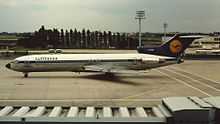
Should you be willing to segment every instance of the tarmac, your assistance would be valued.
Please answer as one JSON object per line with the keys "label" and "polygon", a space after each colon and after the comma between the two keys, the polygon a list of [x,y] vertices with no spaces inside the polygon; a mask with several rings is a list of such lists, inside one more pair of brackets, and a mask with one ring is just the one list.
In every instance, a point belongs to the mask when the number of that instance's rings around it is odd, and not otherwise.
{"label": "tarmac", "polygon": [[10,105],[17,106],[23,105],[34,106],[54,106],[58,105],[63,106],[126,106],[132,106],[136,107],[141,106],[155,106],[161,103],[161,99],[165,97],[178,96],[198,96],[203,98],[205,97],[220,96],[220,64],[219,60],[185,60],[185,63],[174,65],[153,69],[148,73],[134,74],[114,74],[114,76],[108,76],[103,73],[88,73],[84,72],[79,74],[71,72],[42,72],[30,73],[28,78],[23,78],[23,73],[10,70],[4,67],[6,64],[13,60],[0,60],[0,106]]}

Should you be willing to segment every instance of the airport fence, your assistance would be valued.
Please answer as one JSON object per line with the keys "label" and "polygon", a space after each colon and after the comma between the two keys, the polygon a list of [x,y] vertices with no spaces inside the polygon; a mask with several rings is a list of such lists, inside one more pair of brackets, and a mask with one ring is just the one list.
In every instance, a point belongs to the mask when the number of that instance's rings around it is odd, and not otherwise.
{"label": "airport fence", "polygon": [[14,57],[21,56],[28,55],[28,51],[1,51],[0,53],[0,57]]}

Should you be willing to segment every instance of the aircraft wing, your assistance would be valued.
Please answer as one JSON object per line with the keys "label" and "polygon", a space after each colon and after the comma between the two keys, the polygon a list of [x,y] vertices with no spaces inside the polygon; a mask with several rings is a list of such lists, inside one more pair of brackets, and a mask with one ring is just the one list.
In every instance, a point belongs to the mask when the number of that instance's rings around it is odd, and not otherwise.
{"label": "aircraft wing", "polygon": [[99,72],[114,73],[138,73],[141,71],[131,70],[129,68],[121,66],[107,65],[87,65],[89,66],[84,66],[84,70],[87,71]]}

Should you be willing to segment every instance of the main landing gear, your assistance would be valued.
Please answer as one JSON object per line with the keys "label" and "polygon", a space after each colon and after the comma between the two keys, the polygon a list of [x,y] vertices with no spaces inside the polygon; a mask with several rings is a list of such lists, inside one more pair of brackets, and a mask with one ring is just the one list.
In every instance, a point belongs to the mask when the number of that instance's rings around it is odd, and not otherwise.
{"label": "main landing gear", "polygon": [[28,72],[24,72],[24,77],[27,78],[28,76]]}
{"label": "main landing gear", "polygon": [[105,72],[106,77],[107,76],[112,77],[115,75],[113,73]]}

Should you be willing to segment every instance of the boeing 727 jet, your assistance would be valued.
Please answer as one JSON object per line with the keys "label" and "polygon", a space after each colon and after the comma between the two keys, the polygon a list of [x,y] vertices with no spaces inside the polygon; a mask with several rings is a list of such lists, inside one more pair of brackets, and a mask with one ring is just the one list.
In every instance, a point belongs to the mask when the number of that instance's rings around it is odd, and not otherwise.
{"label": "boeing 727 jet", "polygon": [[7,68],[12,70],[25,73],[24,74],[25,79],[28,77],[28,73],[33,72],[45,72],[60,71],[83,72],[103,72],[107,74],[116,73],[135,73],[146,72],[146,70],[154,68],[183,62],[180,56],[189,45],[196,39],[201,38],[200,36],[181,36],[178,34],[172,38],[161,46],[153,47],[138,47],[138,54],[51,54],[35,55],[31,55],[19,57],[15,59],[11,62],[6,65]]}

